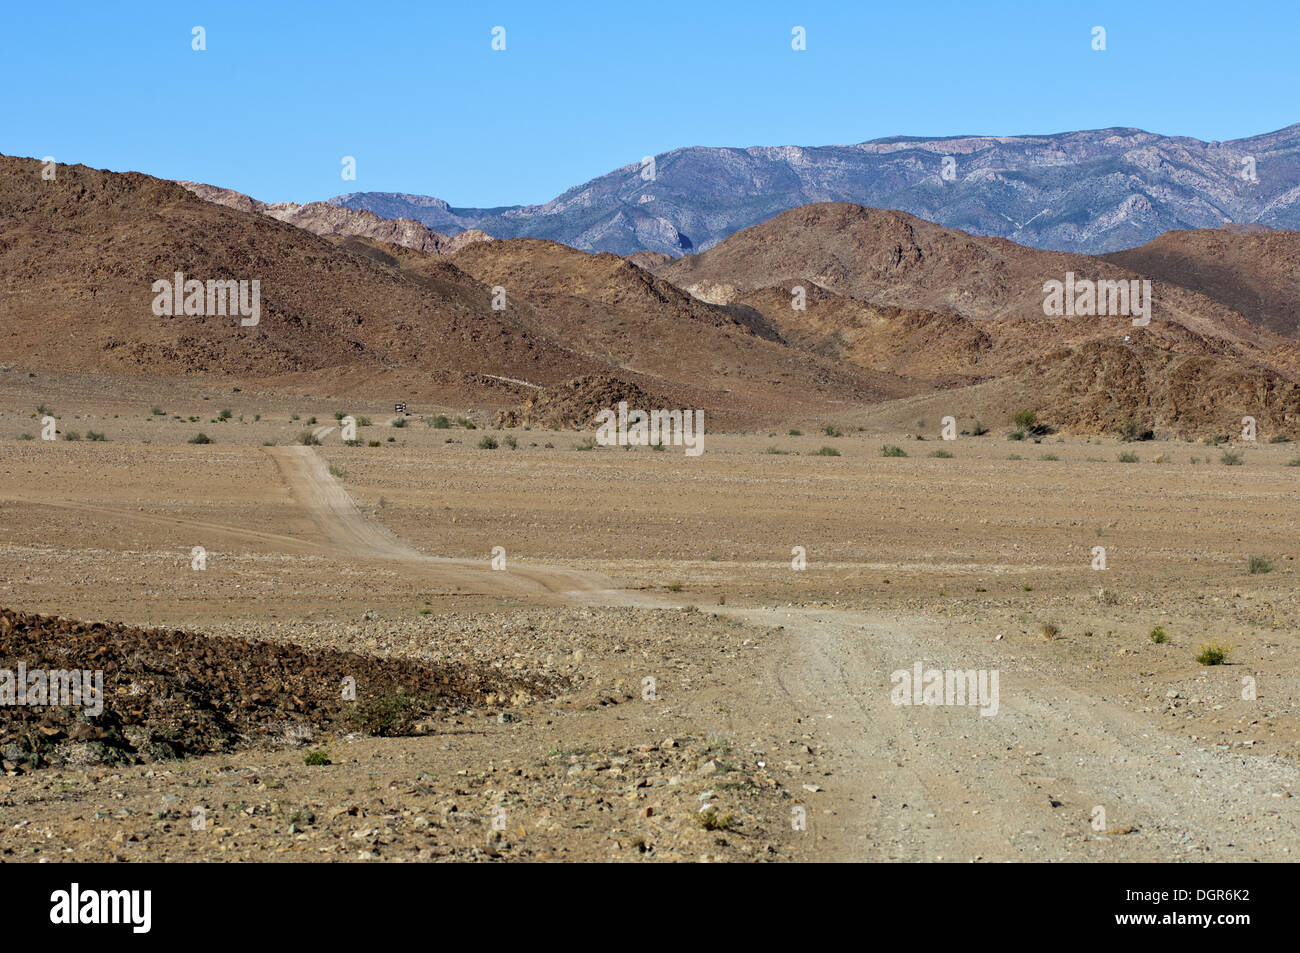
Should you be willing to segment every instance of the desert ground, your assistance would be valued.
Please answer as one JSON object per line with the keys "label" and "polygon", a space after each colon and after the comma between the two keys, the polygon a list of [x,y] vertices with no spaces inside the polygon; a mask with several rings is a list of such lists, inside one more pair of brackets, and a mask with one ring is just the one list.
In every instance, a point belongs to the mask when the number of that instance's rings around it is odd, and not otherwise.
{"label": "desert ground", "polygon": [[[580,449],[590,432],[491,427],[491,407],[413,406],[400,418],[384,403],[256,392],[222,384],[52,374],[11,365],[0,377],[0,607],[27,613],[280,643],[429,666],[453,664],[534,686],[514,696],[489,691],[394,737],[330,724],[175,758],[110,761],[70,748],[38,765],[6,747],[0,789],[0,856],[5,860],[616,860],[824,861],[1289,860],[1300,847],[1300,679],[1296,444],[1140,441],[1055,434],[1013,442],[1002,428],[941,441],[939,418],[963,413],[947,394],[742,432],[706,432],[705,453],[688,458],[680,447]],[[924,668],[998,671],[999,707],[894,705],[891,672]],[[342,445],[336,413],[365,417],[357,446]],[[1232,647],[1225,665],[1201,665],[1194,656],[1206,642]],[[58,418],[59,440],[40,440],[41,406]]]}

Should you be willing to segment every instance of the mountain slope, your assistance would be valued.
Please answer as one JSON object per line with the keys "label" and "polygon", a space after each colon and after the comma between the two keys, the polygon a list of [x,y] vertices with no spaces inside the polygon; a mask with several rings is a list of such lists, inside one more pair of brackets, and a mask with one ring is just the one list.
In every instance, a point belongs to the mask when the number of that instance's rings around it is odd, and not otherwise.
{"label": "mountain slope", "polygon": [[[56,181],[43,181],[39,162],[0,156],[0,354],[31,366],[164,375],[202,373],[271,377],[346,368],[415,371],[426,381],[455,381],[483,371],[560,380],[590,369],[565,349],[536,339],[522,326],[490,310],[488,291],[453,267],[438,288],[412,281],[397,271],[272,218],[204,202],[176,184],[133,173],[119,174],[75,166],[59,166]],[[197,280],[257,280],[260,285],[260,323],[243,327],[238,316],[156,315],[154,281],[171,280],[177,270]]]}
{"label": "mountain slope", "polygon": [[[646,260],[658,275],[708,301],[751,306],[788,342],[829,358],[946,387],[998,380],[1012,383],[1057,424],[1094,431],[1112,429],[1131,416],[1154,426],[1220,430],[1249,413],[1264,426],[1289,431],[1300,425],[1300,348],[1213,299],[1169,282],[1153,281],[1150,325],[1134,327],[1131,316],[1044,316],[1044,283],[1074,273],[1078,279],[1129,281],[1143,277],[1106,259],[1025,248],[1004,240],[972,236],[899,213],[828,203],[795,209],[734,235],[706,253],[670,260]],[[795,288],[805,289],[804,309],[796,308]]]}
{"label": "mountain slope", "polygon": [[902,210],[947,226],[1040,248],[1095,253],[1133,247],[1172,229],[1207,228],[1237,222],[1300,230],[1300,127],[1300,123],[1275,132],[1228,142],[1208,142],[1120,128],[1031,136],[880,139],[855,145],[814,147],[682,148],[656,157],[652,178],[638,162],[575,187],[543,205],[483,209],[454,208],[438,198],[397,193],[354,193],[329,199],[330,203],[394,218],[408,217],[449,235],[473,227],[498,238],[531,237],[550,239],[582,249],[627,255],[644,250],[676,255],[706,250],[731,234],[797,206],[830,201]]}
{"label": "mountain slope", "polygon": [[1272,331],[1294,339],[1300,339],[1300,231],[1235,232],[1217,229],[1169,232],[1140,247],[1104,255],[1107,261],[1195,291],[1244,315]]}

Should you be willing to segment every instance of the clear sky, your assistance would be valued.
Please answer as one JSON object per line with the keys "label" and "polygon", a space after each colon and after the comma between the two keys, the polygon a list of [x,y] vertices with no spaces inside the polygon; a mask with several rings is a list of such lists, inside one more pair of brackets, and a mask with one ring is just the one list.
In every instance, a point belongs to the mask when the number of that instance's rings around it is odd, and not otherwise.
{"label": "clear sky", "polygon": [[[0,0],[0,152],[223,185],[268,201],[312,201],[349,191],[400,191],[435,195],[461,207],[542,202],[594,176],[680,146],[826,145],[897,135],[1020,134],[1130,125],[1165,134],[1224,140],[1267,132],[1300,121],[1300,0],[1089,0],[948,0],[805,2],[658,0],[588,3],[542,0],[524,3],[362,2],[139,2],[49,3]],[[356,157],[356,181],[341,180],[342,157]],[[793,27],[806,28],[806,51],[791,49]],[[194,26],[206,29],[206,51],[192,50]],[[1106,29],[1106,51],[1091,49],[1095,26]],[[505,27],[505,51],[491,49],[496,26]]]}

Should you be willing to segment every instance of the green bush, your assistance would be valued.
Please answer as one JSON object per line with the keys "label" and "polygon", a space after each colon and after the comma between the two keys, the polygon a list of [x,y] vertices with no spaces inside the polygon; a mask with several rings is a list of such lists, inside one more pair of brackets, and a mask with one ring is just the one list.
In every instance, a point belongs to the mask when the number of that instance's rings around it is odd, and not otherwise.
{"label": "green bush", "polygon": [[1271,572],[1274,567],[1271,561],[1267,557],[1251,555],[1248,560],[1248,570],[1249,574],[1263,574]]}
{"label": "green bush", "polygon": [[828,446],[824,446],[813,454],[818,456],[837,457],[841,455],[837,449]]}
{"label": "green bush", "polygon": [[496,439],[489,435],[484,435],[480,440],[477,445],[479,449],[493,450],[498,449],[498,443]]}
{"label": "green bush", "polygon": [[1037,413],[1033,410],[1025,409],[1016,412],[1013,418],[1013,422],[1017,430],[1026,431],[1030,431],[1037,425]]}
{"label": "green bush", "polygon": [[317,446],[322,445],[320,441],[311,431],[301,431],[298,436],[298,443],[305,446]]}
{"label": "green bush", "polygon": [[191,444],[210,444],[214,442],[208,436],[203,433],[200,433],[186,441]]}
{"label": "green bush", "polygon": [[880,448],[879,454],[884,457],[907,457],[908,455],[902,448],[895,445],[885,445]]}
{"label": "green bush", "polygon": [[1203,644],[1194,658],[1200,665],[1211,666],[1223,664],[1227,661],[1229,655],[1235,646],[1220,646],[1216,640],[1209,643]]}

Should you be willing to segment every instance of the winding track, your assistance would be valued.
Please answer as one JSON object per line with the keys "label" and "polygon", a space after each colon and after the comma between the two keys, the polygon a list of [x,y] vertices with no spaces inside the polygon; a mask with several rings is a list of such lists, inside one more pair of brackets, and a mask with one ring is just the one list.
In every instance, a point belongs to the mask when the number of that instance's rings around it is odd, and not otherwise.
{"label": "winding track", "polygon": [[[1278,795],[1300,789],[1300,767],[1291,761],[1199,748],[1125,706],[1078,692],[1062,674],[1018,666],[1003,672],[1000,715],[982,718],[974,708],[902,708],[889,702],[889,673],[919,659],[936,668],[996,667],[1009,661],[985,644],[940,628],[924,617],[904,620],[838,610],[720,607],[714,611],[758,624],[784,626],[784,638],[774,641],[760,663],[741,673],[747,688],[731,699],[730,718],[737,732],[784,737],[793,721],[813,722],[829,768],[809,800],[809,830],[818,837],[810,856],[831,860],[1263,859],[1292,861],[1300,850],[1300,799]],[[668,607],[681,603],[621,587],[602,574],[542,565],[494,573],[484,561],[445,559],[422,554],[366,519],[315,451],[298,446],[268,448],[297,502],[310,513],[333,556],[355,559],[395,560],[418,567],[433,580],[484,593],[529,596],[585,605]],[[1095,807],[1106,809],[1108,825],[1099,836],[1088,823]],[[1105,829],[1137,827],[1139,835],[1105,834]]]}

